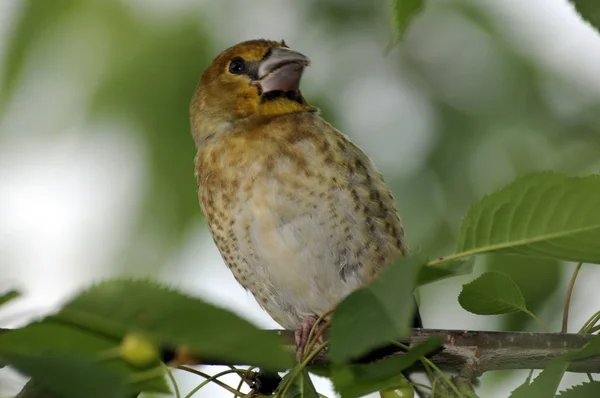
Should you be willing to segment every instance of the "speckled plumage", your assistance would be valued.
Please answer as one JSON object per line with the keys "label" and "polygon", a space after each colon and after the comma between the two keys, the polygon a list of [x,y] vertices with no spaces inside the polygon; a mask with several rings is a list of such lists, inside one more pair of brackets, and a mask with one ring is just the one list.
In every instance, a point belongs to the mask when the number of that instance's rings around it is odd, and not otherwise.
{"label": "speckled plumage", "polygon": [[283,43],[251,40],[223,52],[204,73],[191,105],[192,130],[198,149],[195,166],[200,204],[215,242],[236,279],[253,294],[261,306],[284,328],[296,329],[306,315],[320,314],[332,308],[349,293],[370,281],[406,250],[402,226],[390,191],[370,159],[346,137],[324,120],[314,108],[304,101],[299,91],[293,96],[280,94],[265,99],[265,93],[238,75],[228,76],[227,65],[234,57],[244,57],[247,63],[262,61],[273,47],[285,47]]}

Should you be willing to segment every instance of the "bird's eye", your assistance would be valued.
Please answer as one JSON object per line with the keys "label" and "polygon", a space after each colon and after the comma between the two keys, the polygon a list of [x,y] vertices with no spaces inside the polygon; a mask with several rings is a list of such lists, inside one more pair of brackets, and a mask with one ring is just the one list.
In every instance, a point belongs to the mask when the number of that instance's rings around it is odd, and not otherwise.
{"label": "bird's eye", "polygon": [[246,70],[246,65],[243,59],[238,57],[232,60],[229,65],[229,72],[233,74],[242,74],[247,71]]}

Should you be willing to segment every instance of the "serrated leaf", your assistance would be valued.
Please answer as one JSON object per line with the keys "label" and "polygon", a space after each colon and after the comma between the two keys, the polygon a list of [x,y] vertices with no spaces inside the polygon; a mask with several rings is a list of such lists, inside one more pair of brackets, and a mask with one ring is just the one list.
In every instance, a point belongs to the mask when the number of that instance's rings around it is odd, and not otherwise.
{"label": "serrated leaf", "polygon": [[[519,287],[523,295],[528,308],[534,313],[544,306],[556,291],[562,280],[562,272],[564,267],[558,260],[517,256],[511,255],[491,254],[486,257],[487,271],[494,272],[499,272],[508,275]],[[524,330],[530,319],[527,314],[520,312],[508,315],[502,319],[503,330]],[[545,276],[541,279],[539,275]]]}
{"label": "serrated leaf", "polygon": [[551,361],[545,369],[529,384],[524,384],[522,385],[512,392],[509,398],[545,398],[554,397],[564,373],[568,367],[569,363],[564,357],[557,357]]}
{"label": "serrated leaf", "polygon": [[595,398],[600,397],[600,381],[595,381],[591,382],[585,382],[579,385],[573,386],[566,390],[559,393],[555,398]]}
{"label": "serrated leaf", "polygon": [[[101,360],[103,354],[117,348],[119,340],[86,330],[57,322],[52,320],[45,320],[27,326],[0,334],[0,358],[37,379],[38,375],[44,368],[39,368],[29,362],[34,362],[39,358],[41,363],[48,363],[59,360],[64,357],[66,362],[63,366],[69,371],[74,363],[90,368],[92,372],[102,375],[106,373],[114,374],[123,379],[131,381],[140,370],[117,358]],[[156,376],[141,381],[135,384],[135,388],[146,391],[168,393],[170,389],[159,371]],[[50,379],[47,384],[48,388],[52,387]],[[56,374],[57,380],[63,376]],[[57,361],[56,368],[61,365]]]}
{"label": "serrated leaf", "polygon": [[112,280],[100,284],[82,293],[66,305],[55,317],[60,320],[97,332],[119,337],[132,330],[143,332],[149,338],[158,343],[171,346],[186,345],[198,356],[217,359],[231,363],[256,365],[269,370],[285,370],[293,365],[292,357],[284,348],[280,337],[269,331],[259,329],[233,313],[149,281],[133,280]]}
{"label": "serrated leaf", "polygon": [[570,0],[574,7],[581,17],[593,26],[596,30],[600,32],[600,3],[595,0]]}
{"label": "serrated leaf", "polygon": [[401,38],[409,25],[414,16],[419,12],[424,5],[424,0],[393,0],[392,4],[395,29],[399,38]]}
{"label": "serrated leaf", "polygon": [[463,257],[488,252],[496,252],[541,257],[548,257],[577,262],[600,263],[600,247],[597,243],[600,239],[600,176],[573,177],[551,172],[543,172],[521,177],[506,187],[484,198],[479,202],[472,206],[463,220],[457,243],[457,254],[449,258]]}
{"label": "serrated leaf", "polygon": [[524,384],[513,391],[509,398],[538,398],[553,397],[561,381],[564,374],[569,366],[570,362],[584,359],[600,355],[600,335],[594,337],[592,340],[579,350],[561,355],[551,360],[544,370],[539,374],[531,384]]}
{"label": "serrated leaf", "polygon": [[351,294],[342,301],[333,313],[330,334],[330,346],[328,352],[328,357],[333,363],[340,364],[359,357],[367,352],[393,340],[405,337],[409,333],[415,308],[414,292],[416,277],[419,267],[424,264],[425,260],[417,256],[401,258],[388,268],[370,285],[356,291]]}
{"label": "serrated leaf", "polygon": [[509,276],[499,273],[489,272],[483,274],[479,277],[471,282],[464,285],[458,299],[461,306],[468,311],[480,315],[491,315],[504,314],[518,311],[529,312],[522,294],[519,288]]}
{"label": "serrated leaf", "polygon": [[25,374],[34,378],[36,383],[53,393],[62,398],[79,398],[84,396],[91,398],[126,398],[136,392],[123,376],[97,364],[92,363],[81,358],[70,357],[62,355],[30,355],[10,354],[4,357],[15,368]]}
{"label": "serrated leaf", "polygon": [[[319,398],[319,395],[314,386],[310,377],[309,372],[304,368],[301,373],[295,378],[292,385],[291,385],[284,398]],[[292,372],[288,372],[284,377],[280,385],[283,386],[291,376]]]}
{"label": "serrated leaf", "polygon": [[417,278],[417,286],[421,286],[449,278],[472,273],[474,267],[475,257],[469,257],[454,260],[433,265],[424,265],[419,270]]}
{"label": "serrated leaf", "polygon": [[21,296],[20,292],[16,290],[11,290],[7,292],[0,295],[0,306],[1,306]]}
{"label": "serrated leaf", "polygon": [[360,397],[375,391],[386,390],[401,387],[406,383],[406,379],[402,376],[401,372],[412,365],[424,356],[432,352],[441,346],[441,339],[437,336],[432,336],[429,339],[413,348],[405,354],[392,356],[369,364],[365,364],[334,366],[331,373],[331,378],[337,391],[345,398]]}

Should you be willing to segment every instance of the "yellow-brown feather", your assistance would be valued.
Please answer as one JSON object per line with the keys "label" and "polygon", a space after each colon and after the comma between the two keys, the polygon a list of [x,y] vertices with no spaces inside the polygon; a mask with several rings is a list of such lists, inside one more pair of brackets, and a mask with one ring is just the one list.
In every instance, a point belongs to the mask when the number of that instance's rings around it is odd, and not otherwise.
{"label": "yellow-brown feather", "polygon": [[305,315],[322,313],[332,308],[350,292],[369,282],[397,257],[406,251],[403,231],[393,198],[382,177],[368,157],[342,134],[321,118],[316,110],[298,94],[299,101],[283,97],[263,101],[256,86],[249,84],[248,77],[227,73],[229,62],[239,56],[249,60],[261,60],[272,47],[283,46],[278,42],[259,40],[241,43],[221,53],[203,74],[190,106],[192,133],[198,149],[195,166],[200,204],[215,242],[235,278],[254,295],[262,307],[284,328],[295,328]]}

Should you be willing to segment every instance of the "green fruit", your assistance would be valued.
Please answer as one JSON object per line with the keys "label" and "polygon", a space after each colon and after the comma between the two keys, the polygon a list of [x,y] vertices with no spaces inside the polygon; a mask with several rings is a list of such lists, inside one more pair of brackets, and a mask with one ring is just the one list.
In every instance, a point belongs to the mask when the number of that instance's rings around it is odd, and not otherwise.
{"label": "green fruit", "polygon": [[156,363],[159,359],[159,352],[155,344],[154,344],[145,336],[139,333],[132,332],[125,335],[120,345],[119,350],[121,357],[126,361],[132,365],[139,368],[145,368],[150,367]]}

